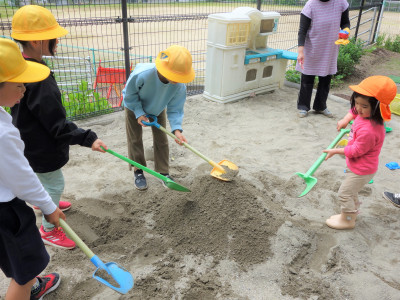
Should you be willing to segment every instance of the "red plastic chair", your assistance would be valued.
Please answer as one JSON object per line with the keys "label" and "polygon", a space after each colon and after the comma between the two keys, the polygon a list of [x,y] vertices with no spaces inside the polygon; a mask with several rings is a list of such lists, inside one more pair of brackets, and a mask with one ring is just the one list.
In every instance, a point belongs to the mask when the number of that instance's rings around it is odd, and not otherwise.
{"label": "red plastic chair", "polygon": [[[103,83],[110,84],[108,88],[107,95],[107,100],[110,101],[110,97],[113,87],[117,96],[118,94],[119,100],[118,105],[114,105],[114,101],[111,101],[113,107],[120,107],[122,103],[123,98],[122,93],[122,89],[124,88],[126,81],[126,73],[125,69],[117,68],[110,68],[102,67],[100,60],[96,75],[96,77],[93,88],[95,89],[99,83]],[[117,84],[119,84],[120,90],[117,89]],[[121,84],[123,86],[121,89]],[[132,71],[132,64],[131,69]]]}

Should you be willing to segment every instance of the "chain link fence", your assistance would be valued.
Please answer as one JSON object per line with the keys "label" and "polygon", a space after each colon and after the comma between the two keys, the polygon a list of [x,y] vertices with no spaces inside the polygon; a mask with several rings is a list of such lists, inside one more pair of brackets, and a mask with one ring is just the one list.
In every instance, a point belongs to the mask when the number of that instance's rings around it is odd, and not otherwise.
{"label": "chain link fence", "polygon": [[[167,0],[4,0],[0,4],[0,28],[2,37],[10,37],[12,16],[19,7],[28,4],[36,4],[44,6],[53,13],[60,24],[69,31],[68,35],[60,39],[55,57],[46,57],[45,60],[54,72],[63,96],[63,100],[69,119],[78,119],[122,109],[121,104],[121,93],[127,77],[137,63],[154,61],[158,53],[173,44],[179,44],[189,49],[193,57],[193,65],[196,72],[196,79],[187,85],[188,95],[203,93],[204,86],[205,63],[207,44],[207,22],[209,14],[225,12],[230,12],[238,7],[244,6],[257,8],[263,11],[278,11],[281,15],[278,27],[278,33],[269,37],[267,46],[297,52],[297,34],[301,10],[306,0],[230,1],[219,0],[213,1]],[[400,12],[400,1],[372,1],[358,0],[349,2],[352,32],[368,44],[373,42],[379,33],[390,35],[399,34]]]}

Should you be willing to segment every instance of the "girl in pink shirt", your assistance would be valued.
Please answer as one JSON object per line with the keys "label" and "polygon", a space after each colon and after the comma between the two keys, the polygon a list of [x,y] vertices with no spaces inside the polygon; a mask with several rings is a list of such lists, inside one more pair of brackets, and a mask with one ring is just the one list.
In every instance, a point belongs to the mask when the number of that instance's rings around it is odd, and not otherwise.
{"label": "girl in pink shirt", "polygon": [[358,193],[363,187],[367,183],[373,178],[378,168],[379,156],[384,140],[385,134],[384,121],[390,121],[391,117],[391,113],[389,105],[396,95],[397,89],[395,82],[387,76],[371,76],[362,81],[359,85],[349,86],[354,92],[351,98],[351,108],[348,114],[336,124],[338,130],[346,127],[352,119],[354,121],[346,147],[324,150],[327,153],[326,160],[336,154],[341,154],[346,156],[347,169],[345,178],[339,189],[338,196],[341,206],[341,214],[335,215],[326,220],[326,224],[330,227],[336,229],[350,229],[354,228],[358,210],[360,204],[358,200]]}

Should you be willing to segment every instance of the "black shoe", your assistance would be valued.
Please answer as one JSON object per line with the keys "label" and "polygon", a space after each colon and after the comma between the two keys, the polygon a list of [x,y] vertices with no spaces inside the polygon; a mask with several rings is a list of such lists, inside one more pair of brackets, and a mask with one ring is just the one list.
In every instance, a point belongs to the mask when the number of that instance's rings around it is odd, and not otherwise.
{"label": "black shoe", "polygon": [[384,198],[391,202],[394,206],[399,207],[400,207],[400,194],[396,194],[388,192],[384,192],[383,195]]}
{"label": "black shoe", "polygon": [[[159,173],[162,175],[168,178],[173,181],[175,180],[168,174]],[[161,180],[162,183],[165,188],[168,188],[165,182],[166,181]]]}
{"label": "black shoe", "polygon": [[147,182],[145,177],[143,173],[143,170],[137,170],[133,172],[135,173],[134,174],[135,180],[134,182],[136,189],[141,190],[146,190],[147,188]]}

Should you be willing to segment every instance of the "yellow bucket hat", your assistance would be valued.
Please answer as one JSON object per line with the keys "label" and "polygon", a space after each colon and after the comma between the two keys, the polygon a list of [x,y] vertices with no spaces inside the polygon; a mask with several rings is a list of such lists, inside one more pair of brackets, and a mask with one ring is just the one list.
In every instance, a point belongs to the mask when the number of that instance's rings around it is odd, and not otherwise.
{"label": "yellow bucket hat", "polygon": [[0,38],[0,82],[14,82],[27,83],[41,81],[47,78],[50,73],[50,69],[46,66],[38,63],[27,61],[24,59],[16,43],[8,39]]}
{"label": "yellow bucket hat", "polygon": [[155,62],[157,71],[163,76],[169,80],[180,83],[187,83],[192,81],[195,76],[195,72],[192,67],[192,58],[190,53],[184,46],[173,45],[158,54]]}
{"label": "yellow bucket hat", "polygon": [[12,31],[11,35],[14,39],[22,41],[47,40],[53,39],[64,36],[69,32],[59,25],[55,18],[49,10],[43,7],[36,5],[26,5],[15,12],[12,21]]}

